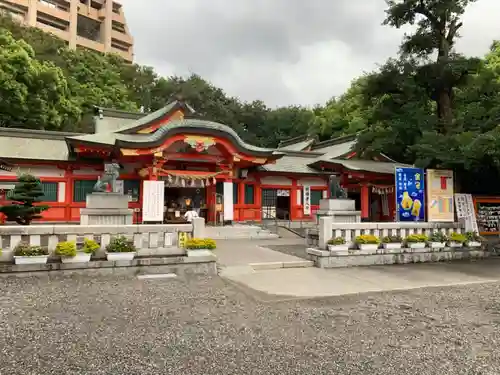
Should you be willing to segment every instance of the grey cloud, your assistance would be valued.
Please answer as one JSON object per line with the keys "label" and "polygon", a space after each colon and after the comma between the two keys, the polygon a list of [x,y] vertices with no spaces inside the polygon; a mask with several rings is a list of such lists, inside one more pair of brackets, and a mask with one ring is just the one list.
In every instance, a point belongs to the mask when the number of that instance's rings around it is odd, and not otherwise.
{"label": "grey cloud", "polygon": [[[129,25],[136,42],[135,52],[138,63],[151,63],[163,74],[180,74],[191,72],[218,83],[232,95],[238,95],[247,101],[260,98],[272,105],[296,102],[297,96],[304,105],[326,100],[333,95],[339,95],[353,78],[394,54],[401,39],[401,32],[381,25],[384,16],[385,2],[381,0],[187,0],[180,1],[147,0],[147,7],[144,1],[122,0]],[[492,35],[496,16],[492,15],[491,8],[497,6],[498,0],[480,0],[468,20],[463,33],[474,33],[474,25],[482,24],[481,35]],[[309,69],[324,69],[324,87],[316,90],[308,82]],[[311,46],[326,45],[332,41],[343,47],[338,50],[322,51],[317,48],[313,50],[316,55],[312,56],[303,51]],[[289,70],[295,72],[293,85],[287,84],[285,76],[290,77]],[[332,79],[332,74],[343,75],[344,84],[340,85],[338,78]],[[487,11],[479,18],[478,5]],[[492,23],[486,28],[490,14]],[[317,68],[314,63],[317,58]]]}

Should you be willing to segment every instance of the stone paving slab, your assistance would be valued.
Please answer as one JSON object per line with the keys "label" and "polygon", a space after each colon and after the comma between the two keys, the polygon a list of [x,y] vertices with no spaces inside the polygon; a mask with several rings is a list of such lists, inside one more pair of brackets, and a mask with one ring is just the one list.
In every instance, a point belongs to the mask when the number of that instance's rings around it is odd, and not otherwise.
{"label": "stone paving slab", "polygon": [[359,293],[376,292],[432,287],[494,282],[500,280],[500,260],[479,262],[424,264],[400,265],[337,269],[297,268],[266,270],[257,270],[252,273],[240,273],[227,276],[223,276],[257,291],[275,295],[295,297],[309,297],[336,296]]}

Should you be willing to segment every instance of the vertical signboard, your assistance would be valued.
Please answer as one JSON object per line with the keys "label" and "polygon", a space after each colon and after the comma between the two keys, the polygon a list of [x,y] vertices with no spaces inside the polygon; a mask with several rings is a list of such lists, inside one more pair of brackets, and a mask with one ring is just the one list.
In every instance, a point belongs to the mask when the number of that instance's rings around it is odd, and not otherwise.
{"label": "vertical signboard", "polygon": [[468,232],[473,232],[478,233],[479,231],[475,211],[473,199],[471,194],[454,194],[457,213],[457,217],[459,221],[463,222],[465,226],[465,230]]}
{"label": "vertical signboard", "polygon": [[404,168],[396,167],[395,172],[395,180],[396,212],[398,221],[425,221],[425,197],[424,174],[423,169],[413,168]]}
{"label": "vertical signboard", "polygon": [[147,180],[143,182],[143,188],[142,207],[143,211],[142,220],[144,222],[163,222],[164,208],[164,189],[165,181],[151,181]]}
{"label": "vertical signboard", "polygon": [[427,193],[428,216],[427,218],[429,222],[454,222],[454,207],[453,196],[454,192],[453,185],[453,171],[449,170],[434,170],[430,169],[426,171]]}
{"label": "vertical signboard", "polygon": [[303,206],[303,212],[304,216],[308,216],[311,215],[311,188],[309,185],[305,185],[304,187],[303,185],[303,195],[304,199]]}

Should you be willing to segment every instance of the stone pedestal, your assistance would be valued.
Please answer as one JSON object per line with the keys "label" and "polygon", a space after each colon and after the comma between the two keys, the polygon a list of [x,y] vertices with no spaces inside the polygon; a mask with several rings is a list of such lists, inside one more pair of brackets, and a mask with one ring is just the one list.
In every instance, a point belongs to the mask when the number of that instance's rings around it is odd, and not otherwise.
{"label": "stone pedestal", "polygon": [[128,208],[129,197],[120,193],[95,192],[86,196],[86,208],[80,209],[80,225],[129,225],[133,224],[133,210]]}
{"label": "stone pedestal", "polygon": [[333,222],[346,223],[354,223],[361,222],[361,212],[355,210],[355,201],[350,199],[320,199],[320,207],[317,213],[318,223],[320,217],[329,216],[327,217],[332,217]]}

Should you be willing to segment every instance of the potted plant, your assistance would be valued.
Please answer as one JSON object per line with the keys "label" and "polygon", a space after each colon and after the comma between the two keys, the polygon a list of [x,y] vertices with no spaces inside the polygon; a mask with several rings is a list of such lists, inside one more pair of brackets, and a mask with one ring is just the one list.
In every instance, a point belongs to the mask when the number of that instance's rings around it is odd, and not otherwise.
{"label": "potted plant", "polygon": [[481,247],[481,243],[483,242],[483,238],[476,232],[475,232],[470,231],[465,233],[467,240],[464,244],[468,247],[474,248]]}
{"label": "potted plant", "polygon": [[331,255],[339,255],[348,254],[349,246],[343,237],[337,237],[329,240],[327,244],[328,248],[328,249],[331,253]]}
{"label": "potted plant", "polygon": [[14,256],[15,264],[46,264],[48,259],[48,250],[46,247],[36,246],[30,246],[29,244],[24,242],[20,242],[14,249]]}
{"label": "potted plant", "polygon": [[72,241],[61,242],[56,245],[55,254],[61,257],[62,263],[84,263],[89,262],[91,257],[100,246],[96,242],[92,240],[85,239],[84,244],[80,252],[79,250],[78,252],[76,243]]}
{"label": "potted plant", "polygon": [[427,243],[429,239],[427,235],[423,234],[412,234],[408,236],[407,236],[405,240],[406,246],[413,250],[418,249],[425,249]]}
{"label": "potted plant", "polygon": [[213,255],[212,250],[216,249],[216,242],[212,239],[207,238],[203,239],[199,238],[191,238],[186,241],[185,246],[188,257],[197,256],[206,256]]}
{"label": "potted plant", "polygon": [[431,249],[437,249],[437,250],[441,249],[445,247],[448,240],[448,238],[446,234],[440,231],[437,231],[432,233],[429,237],[429,239],[428,243]]}
{"label": "potted plant", "polygon": [[[396,235],[397,236],[386,236],[382,238],[382,245],[385,250],[396,250],[401,249],[402,245],[402,239],[400,236]],[[386,251],[390,253],[394,251]]]}
{"label": "potted plant", "polygon": [[118,236],[114,237],[106,247],[106,254],[107,260],[111,261],[126,260],[133,260],[136,254],[137,250],[132,241],[128,240],[125,236]]}
{"label": "potted plant", "polygon": [[356,237],[355,242],[359,248],[362,253],[367,254],[376,254],[378,248],[380,244],[380,239],[377,237],[371,234],[365,234]]}
{"label": "potted plant", "polygon": [[463,244],[467,241],[467,237],[463,234],[462,234],[454,232],[450,234],[448,241],[448,245],[452,248],[456,248],[463,247]]}

